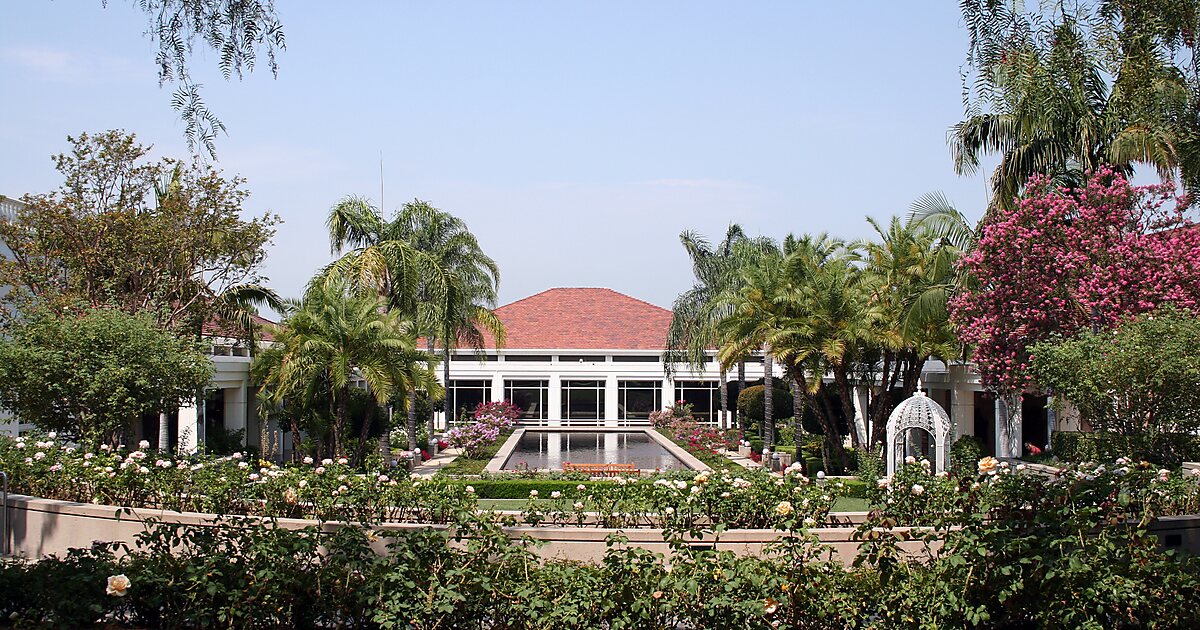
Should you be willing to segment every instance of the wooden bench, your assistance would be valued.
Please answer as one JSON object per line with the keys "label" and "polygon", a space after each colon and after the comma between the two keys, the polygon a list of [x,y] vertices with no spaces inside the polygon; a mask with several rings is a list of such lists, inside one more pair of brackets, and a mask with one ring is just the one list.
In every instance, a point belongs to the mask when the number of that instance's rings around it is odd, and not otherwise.
{"label": "wooden bench", "polygon": [[618,463],[590,464],[574,464],[566,461],[563,465],[563,472],[578,472],[587,474],[593,477],[640,476],[640,471],[635,464],[630,463],[626,464]]}

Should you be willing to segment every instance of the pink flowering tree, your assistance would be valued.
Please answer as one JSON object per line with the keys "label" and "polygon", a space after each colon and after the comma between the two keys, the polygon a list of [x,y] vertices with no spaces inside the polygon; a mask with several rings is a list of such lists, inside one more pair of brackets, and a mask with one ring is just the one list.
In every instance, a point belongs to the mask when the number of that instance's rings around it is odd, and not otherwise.
{"label": "pink flowering tree", "polygon": [[1054,334],[1068,336],[1081,329],[1107,328],[1165,302],[1193,310],[1200,301],[1200,231],[1189,216],[1190,200],[1175,196],[1172,185],[1134,186],[1112,170],[1102,169],[1090,176],[1084,188],[1072,190],[1057,188],[1041,175],[1031,178],[1015,209],[1003,212],[985,224],[978,244],[962,261],[971,283],[950,301],[951,319],[962,341],[973,348],[973,357],[985,386],[999,394],[1005,414],[1001,426],[1001,455],[1020,455],[1020,394],[1035,384],[1031,382],[1029,346]]}
{"label": "pink flowering tree", "polygon": [[504,432],[512,429],[522,412],[520,408],[507,401],[480,403],[474,411],[474,421],[466,426],[452,428],[445,435],[446,440],[453,447],[462,449],[468,457],[475,457],[486,447],[494,444]]}

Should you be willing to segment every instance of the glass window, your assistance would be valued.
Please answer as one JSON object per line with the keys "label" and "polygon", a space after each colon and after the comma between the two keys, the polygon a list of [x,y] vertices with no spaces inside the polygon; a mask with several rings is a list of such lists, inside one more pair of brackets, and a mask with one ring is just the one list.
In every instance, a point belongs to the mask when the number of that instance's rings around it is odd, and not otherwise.
{"label": "glass window", "polygon": [[631,419],[648,420],[650,412],[662,409],[662,392],[661,381],[618,381],[619,419]]}
{"label": "glass window", "polygon": [[604,355],[559,355],[558,359],[560,363],[589,363],[606,362],[608,356]]}
{"label": "glass window", "polygon": [[656,355],[613,355],[613,362],[632,363],[642,362],[649,363],[660,362],[661,357]]}
{"label": "glass window", "polygon": [[451,379],[446,390],[446,395],[450,398],[455,420],[459,419],[465,414],[470,417],[478,405],[485,402],[490,402],[490,382],[486,380],[455,380]]}
{"label": "glass window", "polygon": [[715,381],[678,381],[675,387],[675,393],[677,400],[689,403],[693,406],[694,417],[700,422],[715,422],[717,418],[717,413],[720,409],[720,400],[719,383]]}
{"label": "glass window", "polygon": [[522,410],[521,419],[536,420],[543,420],[548,418],[548,411],[546,407],[548,399],[548,380],[505,380],[505,396],[508,401]]}
{"label": "glass window", "polygon": [[551,355],[505,355],[505,361],[510,362],[551,362]]}
{"label": "glass window", "polygon": [[497,355],[493,354],[485,354],[481,355],[473,353],[455,353],[451,355],[451,361],[495,362],[497,359]]}
{"label": "glass window", "polygon": [[562,397],[561,404],[562,416],[563,420],[582,419],[600,420],[604,418],[605,386],[604,381],[594,380],[565,380],[562,385]]}

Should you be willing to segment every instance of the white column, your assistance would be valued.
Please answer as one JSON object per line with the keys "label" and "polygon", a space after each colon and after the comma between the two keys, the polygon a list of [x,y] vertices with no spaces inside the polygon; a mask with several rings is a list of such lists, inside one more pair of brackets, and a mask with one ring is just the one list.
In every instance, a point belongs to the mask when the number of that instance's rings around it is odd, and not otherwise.
{"label": "white column", "polygon": [[[870,444],[870,434],[871,428],[869,425],[867,410],[869,406],[869,390],[864,386],[858,386],[853,388],[852,393],[852,400],[854,411],[854,427],[860,444]],[[804,411],[794,409],[794,414],[800,414]]]}
{"label": "white column", "polygon": [[190,405],[179,408],[177,422],[178,444],[178,451],[190,454],[197,452],[198,448],[200,429],[197,405],[193,401]]}
{"label": "white column", "polygon": [[490,402],[496,402],[503,401],[506,399],[504,387],[504,379],[502,374],[493,374],[491,381],[491,395]]}
{"label": "white column", "polygon": [[548,379],[547,404],[547,426],[562,426],[562,414],[561,410],[562,400],[562,380],[560,375],[556,374],[552,374]]}
{"label": "white column", "polygon": [[673,378],[664,378],[662,386],[661,402],[663,407],[671,406],[676,401],[675,392],[675,382]]}
{"label": "white column", "polygon": [[[239,387],[229,388],[224,389],[224,411],[225,427],[227,431],[245,430],[247,426],[247,385],[244,380]],[[244,434],[243,439],[243,446],[247,442]]]}
{"label": "white column", "polygon": [[1018,393],[1015,397],[1016,408],[1011,410],[1002,397],[996,397],[996,451],[998,457],[1020,457],[1023,452],[1023,441],[1021,421],[1021,406],[1022,398]]}
{"label": "white column", "polygon": [[974,435],[974,406],[975,392],[971,390],[966,382],[966,366],[951,366],[949,370],[951,393],[951,407],[949,411],[956,430],[956,436]]}
{"label": "white column", "polygon": [[619,397],[617,376],[610,374],[605,379],[604,403],[605,407],[604,418],[606,426],[617,426],[619,418]]}

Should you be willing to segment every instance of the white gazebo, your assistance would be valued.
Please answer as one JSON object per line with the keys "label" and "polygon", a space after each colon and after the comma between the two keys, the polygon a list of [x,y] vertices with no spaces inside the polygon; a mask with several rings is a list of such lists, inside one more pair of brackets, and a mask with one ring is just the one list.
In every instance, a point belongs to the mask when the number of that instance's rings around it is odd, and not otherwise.
{"label": "white gazebo", "polygon": [[904,458],[904,451],[908,444],[911,430],[918,429],[926,431],[932,438],[935,454],[934,460],[935,472],[940,472],[946,469],[951,439],[952,427],[948,413],[936,402],[924,394],[919,383],[915,394],[899,404],[890,415],[886,426],[887,452],[887,472],[889,476],[896,472],[897,461]]}

